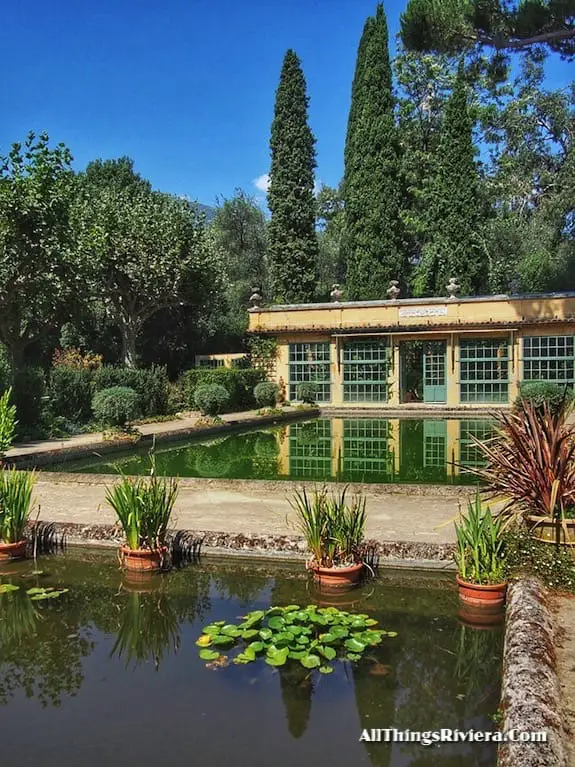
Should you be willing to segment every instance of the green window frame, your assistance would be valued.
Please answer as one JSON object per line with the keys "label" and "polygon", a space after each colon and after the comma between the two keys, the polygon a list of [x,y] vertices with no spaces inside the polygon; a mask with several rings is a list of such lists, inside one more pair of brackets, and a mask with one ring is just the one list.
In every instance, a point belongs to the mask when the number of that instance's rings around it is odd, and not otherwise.
{"label": "green window frame", "polygon": [[486,464],[482,453],[473,440],[473,437],[481,441],[487,440],[493,437],[495,433],[496,421],[489,419],[479,419],[475,420],[461,420],[459,423],[459,464],[464,467],[482,466]]}
{"label": "green window frame", "polygon": [[523,380],[543,380],[568,385],[572,387],[575,381],[575,337],[571,335],[562,336],[529,336],[523,338]]}
{"label": "green window frame", "polygon": [[226,366],[223,359],[199,359],[198,362],[198,367],[203,368],[215,369]]}
{"label": "green window frame", "polygon": [[509,342],[507,338],[473,338],[460,340],[460,399],[462,403],[506,403],[509,399]]}
{"label": "green window frame", "polygon": [[391,425],[387,419],[343,419],[343,450],[342,473],[341,479],[345,481],[363,481],[368,477],[376,477],[381,481],[389,479],[393,476],[394,464],[394,454],[389,448],[389,441],[391,437]]}
{"label": "green window frame", "polygon": [[361,341],[345,342],[343,348],[343,398],[345,402],[388,402],[389,348],[387,340],[367,341]]}
{"label": "green window frame", "polygon": [[300,383],[311,382],[316,385],[316,402],[329,402],[331,398],[331,358],[329,342],[318,342],[316,343],[297,343],[289,345],[289,398],[293,401],[297,400],[297,388]]}
{"label": "green window frame", "polygon": [[332,476],[332,437],[331,420],[327,419],[289,425],[289,473],[292,478],[306,478],[321,481]]}

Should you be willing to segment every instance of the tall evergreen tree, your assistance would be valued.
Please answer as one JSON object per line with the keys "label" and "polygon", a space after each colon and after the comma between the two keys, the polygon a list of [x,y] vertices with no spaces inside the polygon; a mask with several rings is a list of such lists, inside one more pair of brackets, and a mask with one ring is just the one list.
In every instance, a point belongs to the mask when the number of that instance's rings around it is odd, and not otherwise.
{"label": "tall evergreen tree", "polygon": [[470,114],[464,68],[461,62],[452,93],[446,105],[439,147],[435,178],[430,183],[427,208],[427,238],[415,282],[415,292],[419,295],[445,295],[447,282],[452,277],[456,278],[461,287],[461,295],[471,295],[486,292],[488,277],[488,259],[480,239],[480,229],[484,214],[478,174],[474,158],[473,132],[473,122]]}
{"label": "tall evergreen tree", "polygon": [[270,265],[273,299],[280,302],[307,302],[313,300],[317,281],[318,244],[315,227],[314,170],[316,166],[315,151],[315,139],[308,124],[308,98],[306,92],[306,83],[299,59],[293,50],[288,50],[284,59],[276,97],[270,144],[271,154],[270,184],[268,192],[268,205],[271,212],[271,221],[269,227]]}
{"label": "tall evergreen tree", "polygon": [[392,89],[392,74],[389,56],[387,20],[381,2],[374,16],[367,19],[359,45],[346,138],[343,192],[345,207],[346,230],[347,292],[351,299],[372,299],[385,298],[390,279],[397,279],[405,286],[407,279],[407,260],[404,253],[400,213],[402,198],[402,187],[399,146],[394,114],[395,102]]}

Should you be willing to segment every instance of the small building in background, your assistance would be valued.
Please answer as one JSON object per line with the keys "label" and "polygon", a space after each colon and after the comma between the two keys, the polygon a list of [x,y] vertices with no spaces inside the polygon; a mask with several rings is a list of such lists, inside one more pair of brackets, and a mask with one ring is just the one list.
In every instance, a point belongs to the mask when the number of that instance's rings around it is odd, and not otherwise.
{"label": "small building in background", "polygon": [[206,354],[195,355],[195,367],[200,368],[210,368],[210,369],[222,367],[230,368],[240,366],[242,361],[246,359],[246,353],[238,353]]}

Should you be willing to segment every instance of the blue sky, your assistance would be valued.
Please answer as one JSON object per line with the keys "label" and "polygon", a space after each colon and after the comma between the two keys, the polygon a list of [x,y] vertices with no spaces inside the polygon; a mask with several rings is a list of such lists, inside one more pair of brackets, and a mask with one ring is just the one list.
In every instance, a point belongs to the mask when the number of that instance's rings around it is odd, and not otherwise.
{"label": "blue sky", "polygon": [[[318,180],[335,186],[342,175],[344,139],[357,46],[365,19],[375,11],[376,0],[164,0],[100,0],[96,2],[30,0],[26,3],[6,3],[2,13],[0,154],[31,130],[46,130],[54,142],[64,141],[70,148],[80,170],[92,159],[130,155],[138,169],[156,188],[213,204],[217,195],[230,196],[236,186],[262,196],[253,182],[269,169],[269,132],[282,58],[288,47],[294,48],[302,60],[310,97],[310,122],[317,139]],[[396,33],[405,0],[388,0],[385,5],[392,38]],[[555,87],[567,83],[570,65],[554,62],[550,66],[550,81]]]}

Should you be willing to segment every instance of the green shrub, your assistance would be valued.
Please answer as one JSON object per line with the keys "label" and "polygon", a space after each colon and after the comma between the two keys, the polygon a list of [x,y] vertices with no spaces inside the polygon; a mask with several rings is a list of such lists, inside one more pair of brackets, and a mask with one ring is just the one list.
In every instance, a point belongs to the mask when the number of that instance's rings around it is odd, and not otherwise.
{"label": "green shrub", "polygon": [[173,415],[186,409],[186,405],[183,388],[180,382],[169,382],[167,389],[167,412],[169,415]]}
{"label": "green shrub", "polygon": [[11,402],[12,389],[8,388],[0,397],[0,463],[4,459],[6,452],[11,448],[16,432],[17,421],[16,418],[16,407]]}
{"label": "green shrub", "polygon": [[304,403],[309,404],[315,404],[316,400],[317,392],[317,388],[315,384],[311,382],[301,382],[297,387],[297,399]]}
{"label": "green shrub", "polygon": [[261,382],[254,387],[254,397],[257,405],[262,408],[267,407],[275,407],[279,394],[279,389],[278,385],[272,382]]}
{"label": "green shrub", "polygon": [[547,587],[575,592],[575,561],[570,547],[558,546],[534,539],[523,525],[508,529],[504,536],[506,555],[505,566],[507,578],[530,575],[540,578]]}
{"label": "green shrub", "polygon": [[64,418],[73,423],[83,424],[90,420],[92,413],[92,399],[93,393],[92,374],[89,369],[76,369],[64,366],[59,366],[52,369],[50,373],[48,392],[50,397],[50,409],[54,416]]}
{"label": "green shrub", "polygon": [[178,382],[182,389],[185,406],[189,409],[196,409],[195,396],[196,389],[203,385],[216,384],[225,388],[229,395],[228,411],[237,411],[254,409],[256,405],[253,391],[256,385],[266,379],[264,371],[252,369],[228,368],[205,369],[195,368],[182,374]]}
{"label": "green shrub", "polygon": [[132,368],[112,366],[103,366],[93,372],[93,384],[95,392],[118,386],[132,388],[138,395],[140,412],[143,417],[149,417],[157,415],[164,415],[168,413],[168,388],[169,380],[165,367],[155,366],[148,368]]}
{"label": "green shrub", "polygon": [[522,400],[530,401],[537,409],[542,409],[547,402],[552,412],[557,412],[565,399],[565,404],[570,405],[573,401],[574,395],[572,390],[564,385],[558,384],[554,382],[539,380],[525,381],[521,383],[519,396],[514,404],[516,408]]}
{"label": "green shrub", "polygon": [[140,415],[138,394],[132,388],[120,386],[115,386],[96,392],[92,400],[92,409],[96,420],[102,424],[121,428],[125,427],[127,422],[135,419]]}
{"label": "green shrub", "polygon": [[20,435],[29,427],[37,426],[41,423],[42,417],[43,398],[45,391],[45,382],[44,373],[41,368],[28,366],[23,368],[15,374],[12,399],[16,408]]}
{"label": "green shrub", "polygon": [[205,384],[198,387],[195,392],[195,405],[199,408],[203,415],[215,416],[222,412],[230,400],[230,396],[227,390],[222,386],[218,384]]}

